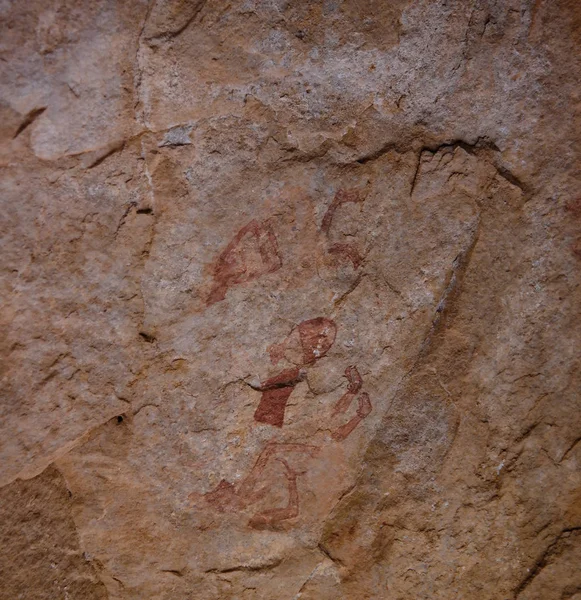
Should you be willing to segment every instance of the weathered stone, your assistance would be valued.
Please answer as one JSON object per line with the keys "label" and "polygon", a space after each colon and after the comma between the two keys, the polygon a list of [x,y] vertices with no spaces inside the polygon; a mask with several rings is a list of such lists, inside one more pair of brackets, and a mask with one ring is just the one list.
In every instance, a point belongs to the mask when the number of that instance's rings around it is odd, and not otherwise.
{"label": "weathered stone", "polygon": [[0,556],[0,598],[8,600],[20,599],[33,600],[51,600],[55,598],[84,598],[92,600],[101,600],[108,597],[105,585],[98,579],[98,574],[91,564],[92,558],[80,549],[77,531],[71,513],[71,496],[62,477],[54,467],[49,467],[39,476],[28,481],[17,481],[0,489],[0,538],[2,549]]}
{"label": "weathered stone", "polygon": [[579,101],[581,10],[573,0],[221,1],[139,0],[80,2],[0,2],[1,32],[2,303],[1,506],[0,596],[8,598],[212,599],[562,599],[581,595],[581,397],[581,205],[579,187]]}

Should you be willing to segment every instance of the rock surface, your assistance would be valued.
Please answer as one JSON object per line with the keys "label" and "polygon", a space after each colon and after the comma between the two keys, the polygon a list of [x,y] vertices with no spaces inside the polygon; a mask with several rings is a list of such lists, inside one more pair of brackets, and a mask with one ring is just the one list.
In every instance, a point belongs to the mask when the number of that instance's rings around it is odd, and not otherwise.
{"label": "rock surface", "polygon": [[0,89],[2,400],[0,407],[0,599],[231,599],[307,600],[411,599],[581,599],[581,158],[581,6],[574,0],[223,0],[17,1],[0,1]]}

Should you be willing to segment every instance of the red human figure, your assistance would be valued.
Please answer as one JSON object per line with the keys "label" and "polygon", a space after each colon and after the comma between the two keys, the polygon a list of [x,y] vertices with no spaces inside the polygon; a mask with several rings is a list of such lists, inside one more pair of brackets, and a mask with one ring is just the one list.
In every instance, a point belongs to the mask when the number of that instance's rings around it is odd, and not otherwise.
{"label": "red human figure", "polygon": [[213,272],[214,283],[206,302],[207,307],[224,299],[227,291],[231,286],[250,281],[266,274],[274,272],[281,268],[282,261],[278,251],[277,241],[271,226],[266,222],[261,223],[252,220],[240,230],[217,259]]}
{"label": "red human figure", "polygon": [[277,364],[283,357],[295,364],[297,368],[288,369],[269,379],[256,389],[262,392],[262,396],[253,418],[258,422],[268,424],[279,428],[283,426],[286,406],[289,398],[296,385],[304,379],[305,373],[299,368],[313,363],[325,355],[334,343],[336,335],[336,326],[332,320],[322,317],[304,321],[292,330],[288,337],[281,344],[272,346],[269,349],[272,363]]}
{"label": "red human figure", "polygon": [[255,412],[254,417],[257,422],[265,423],[279,428],[283,426],[285,410],[288,399],[297,384],[304,379],[304,372],[296,368],[286,370],[274,377],[269,379],[257,389],[263,392],[260,402]]}
{"label": "red human figure", "polygon": [[269,492],[268,487],[259,487],[264,471],[272,458],[278,461],[284,466],[289,497],[287,506],[278,508],[269,509],[256,513],[249,521],[249,526],[260,529],[275,526],[278,522],[292,518],[297,516],[299,511],[299,498],[297,484],[297,476],[303,473],[292,470],[282,455],[290,453],[305,453],[315,458],[320,448],[311,445],[287,443],[279,443],[269,442],[259,456],[254,466],[238,488],[223,479],[214,490],[203,495],[204,499],[220,512],[235,512],[246,508],[262,499]]}
{"label": "red human figure", "polygon": [[[251,470],[238,486],[222,479],[216,488],[202,496],[205,501],[220,512],[235,512],[243,510],[263,499],[271,489],[265,471],[271,461],[275,460],[282,465],[287,483],[288,500],[285,506],[265,509],[254,514],[249,522],[250,526],[258,529],[275,528],[282,522],[298,516],[299,508],[298,476],[304,473],[291,467],[287,461],[288,455],[305,454],[315,458],[320,447],[301,443],[269,442],[264,447]],[[306,372],[304,368],[312,364],[327,353],[334,343],[336,335],[336,326],[332,320],[322,317],[300,322],[281,344],[271,346],[269,350],[272,362],[276,364],[284,358],[296,366],[282,371],[256,388],[263,393],[254,416],[256,421],[282,428],[287,401],[297,384],[304,379]],[[356,398],[359,406],[354,417],[333,431],[331,435],[335,441],[344,441],[363,420],[371,413],[372,407],[368,394],[361,391],[363,382],[356,366],[348,366],[344,374],[349,383],[346,391],[333,408],[333,416],[346,413]],[[192,493],[190,498],[199,498],[200,494]]]}

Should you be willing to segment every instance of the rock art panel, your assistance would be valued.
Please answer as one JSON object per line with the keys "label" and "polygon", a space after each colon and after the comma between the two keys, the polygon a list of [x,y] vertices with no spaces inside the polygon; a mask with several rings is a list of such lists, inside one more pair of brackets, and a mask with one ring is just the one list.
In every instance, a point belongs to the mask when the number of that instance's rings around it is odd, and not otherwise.
{"label": "rock art panel", "polygon": [[[254,465],[238,486],[222,479],[215,489],[202,495],[206,502],[221,512],[245,509],[263,498],[269,491],[265,478],[265,468],[275,460],[285,473],[288,489],[288,506],[281,508],[268,508],[250,517],[249,526],[258,529],[277,527],[279,523],[298,516],[300,503],[296,477],[306,471],[297,471],[290,463],[294,454],[305,454],[314,459],[319,453],[320,447],[301,443],[268,441]],[[298,366],[281,372],[254,389],[261,392],[261,399],[253,416],[256,422],[279,428],[283,427],[286,404],[298,383],[305,380],[306,372],[301,369],[324,357],[334,344],[337,331],[335,323],[327,318],[320,317],[304,321],[293,329],[282,343],[268,347],[272,362],[277,365],[284,357]],[[361,391],[363,381],[356,367],[350,365],[344,373],[349,383],[347,390],[336,403],[332,416],[346,413],[357,396],[358,408],[356,414],[347,422],[332,431],[331,438],[337,442],[344,441],[370,412],[372,408],[368,393]],[[197,494],[193,493],[190,497],[196,500]]]}
{"label": "rock art panel", "polygon": [[278,251],[277,241],[269,222],[259,223],[253,220],[240,230],[217,259],[214,269],[213,278],[213,287],[207,299],[208,306],[224,299],[227,291],[231,286],[240,284],[257,278],[263,275],[277,271],[282,265],[282,260]]}
{"label": "rock art panel", "polygon": [[579,104],[581,11],[573,0],[429,1],[132,0],[84,2],[0,2],[0,256],[0,535],[0,598],[63,598],[247,600],[570,599],[579,596],[581,322]]}
{"label": "rock art panel", "polygon": [[[185,589],[193,589],[196,572],[228,570],[240,563],[239,548],[244,547],[244,564],[284,564],[290,554],[302,555],[312,571],[321,555],[312,538],[339,499],[353,486],[361,453],[390,405],[390,395],[395,393],[410,365],[399,351],[384,352],[384,347],[421,349],[456,265],[455,258],[470,248],[474,218],[472,199],[465,199],[465,213],[460,217],[445,212],[450,192],[446,188],[447,174],[438,174],[433,202],[421,204],[406,216],[416,229],[428,226],[436,211],[444,225],[434,229],[441,241],[436,251],[426,237],[418,236],[413,245],[398,248],[395,235],[372,247],[354,282],[351,270],[347,279],[322,279],[317,272],[317,261],[303,263],[303,256],[329,257],[329,235],[307,221],[299,234],[291,228],[306,195],[297,195],[297,207],[275,209],[277,256],[285,256],[284,264],[266,276],[245,280],[246,275],[263,271],[261,244],[269,239],[260,226],[245,227],[213,263],[225,267],[213,271],[211,286],[228,284],[224,300],[199,309],[185,306],[176,326],[159,332],[169,358],[158,362],[137,386],[143,408],[123,425],[112,423],[58,463],[75,491],[92,494],[108,528],[119,528],[113,538],[100,535],[81,512],[79,522],[93,551],[101,554],[109,543],[124,560],[106,567],[126,584],[145,590],[155,579],[154,570],[143,578],[150,565],[158,560],[153,546],[124,575],[121,564],[135,552],[125,544],[123,531],[132,523],[135,531],[146,527],[135,511],[122,527],[123,501],[105,511],[108,486],[102,490],[84,473],[90,463],[111,482],[142,507],[135,490],[151,489],[149,500],[160,520],[155,528],[157,543],[165,545],[166,509],[188,528],[193,539],[205,540],[200,548],[184,537],[174,541],[164,560],[186,574],[180,580]],[[407,214],[406,178],[401,178],[402,189],[387,198],[381,195],[382,179],[372,180],[365,202],[340,202],[328,232],[341,239],[346,208],[357,206],[357,233],[363,238],[376,215],[392,203]],[[405,256],[411,274],[401,279],[397,293],[382,281]],[[115,454],[111,436],[125,428],[126,468]],[[264,554],[254,544],[263,535],[278,537]],[[263,309],[250,319],[244,303],[259,301]],[[218,325],[209,316],[216,305],[228,316]],[[169,459],[160,463],[150,453],[152,442]],[[194,355],[207,361],[203,371],[190,362]],[[172,508],[164,509],[166,489],[172,489]],[[460,149],[451,168],[458,168],[465,156]],[[148,383],[153,378],[166,382],[156,389]],[[297,584],[305,574],[301,567],[293,577]],[[222,282],[214,281],[215,273],[227,273]],[[394,168],[386,167],[385,177],[394,178]],[[330,173],[329,184],[341,188]],[[124,475],[113,475],[117,463]],[[384,321],[376,307],[390,316]],[[414,301],[417,307],[413,313],[407,312]],[[477,168],[470,158],[467,170]],[[402,230],[396,221],[393,232]],[[291,173],[285,178],[297,182]]]}

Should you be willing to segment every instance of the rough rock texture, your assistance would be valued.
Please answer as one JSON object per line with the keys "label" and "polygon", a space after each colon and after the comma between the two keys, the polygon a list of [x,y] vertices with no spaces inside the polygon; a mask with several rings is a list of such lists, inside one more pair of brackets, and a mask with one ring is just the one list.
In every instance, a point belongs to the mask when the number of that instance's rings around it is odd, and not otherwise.
{"label": "rough rock texture", "polygon": [[0,599],[316,600],[403,599],[577,600],[581,598],[581,165],[581,5],[575,0],[98,0],[0,1],[0,87],[2,400],[0,410]]}

